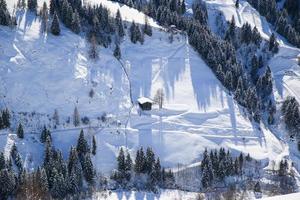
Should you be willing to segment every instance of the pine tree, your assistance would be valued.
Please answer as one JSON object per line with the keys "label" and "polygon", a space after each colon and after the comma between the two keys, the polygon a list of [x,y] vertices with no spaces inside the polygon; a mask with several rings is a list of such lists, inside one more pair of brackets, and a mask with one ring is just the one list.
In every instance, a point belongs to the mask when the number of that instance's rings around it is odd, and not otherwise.
{"label": "pine tree", "polygon": [[2,117],[4,128],[9,128],[10,126],[10,113],[8,109],[6,107],[6,109],[2,111]]}
{"label": "pine tree", "polygon": [[145,170],[149,175],[152,172],[154,164],[155,164],[155,156],[151,148],[149,146],[146,151],[145,169]]}
{"label": "pine tree", "polygon": [[52,137],[51,139],[51,134],[49,130],[47,129],[45,125],[44,126],[40,137],[40,141],[43,143],[45,143],[48,137],[50,140],[51,142]]}
{"label": "pine tree", "polygon": [[277,41],[276,37],[274,33],[272,33],[272,34],[269,41],[269,51],[272,51],[273,53],[277,53],[279,49],[279,47],[278,49],[279,45]]}
{"label": "pine tree", "polygon": [[4,128],[4,124],[1,113],[0,114],[0,130]]}
{"label": "pine tree", "polygon": [[59,120],[59,116],[58,111],[56,108],[53,115],[54,124],[57,125],[61,124],[60,123]]}
{"label": "pine tree", "polygon": [[92,160],[91,162],[90,154],[86,154],[83,158],[84,158],[83,161],[82,165],[83,167],[83,172],[85,179],[88,183],[92,185],[94,182],[95,175],[95,171],[93,167]]}
{"label": "pine tree", "polygon": [[18,168],[18,169],[20,173],[23,169],[23,162],[19,153],[15,144],[16,143],[14,143],[11,150],[10,154],[15,164]]}
{"label": "pine tree", "polygon": [[80,118],[79,113],[77,107],[74,108],[73,119],[73,123],[75,127],[79,126],[80,124]]}
{"label": "pine tree", "polygon": [[131,171],[132,169],[132,161],[131,157],[129,153],[127,153],[125,161],[125,170],[127,171]]}
{"label": "pine tree", "polygon": [[149,17],[145,16],[145,23],[143,29],[143,33],[149,36],[152,36],[152,29],[150,25],[149,26],[148,18]]}
{"label": "pine tree", "polygon": [[257,80],[257,74],[259,67],[258,59],[257,59],[256,55],[254,55],[251,61],[251,77],[254,82],[258,81]]}
{"label": "pine tree", "polygon": [[261,193],[262,191],[261,192],[261,187],[259,182],[257,182],[254,186],[254,192]]}
{"label": "pine tree", "polygon": [[92,143],[92,154],[95,155],[96,155],[97,147],[96,138],[97,137],[93,136]]}
{"label": "pine tree", "polygon": [[139,26],[135,24],[135,22],[133,21],[130,28],[130,38],[133,44],[134,42],[134,44],[137,43],[139,41],[142,45],[143,41],[143,39]]}
{"label": "pine tree", "polygon": [[59,173],[54,167],[53,172],[53,184],[51,188],[51,194],[53,198],[62,199],[65,197],[66,193],[65,181],[62,173]]}
{"label": "pine tree", "polygon": [[6,199],[11,195],[14,190],[16,186],[16,177],[14,175],[13,171],[8,169],[4,169],[0,171],[0,196],[2,199]]}
{"label": "pine tree", "polygon": [[203,188],[207,188],[211,186],[213,178],[213,175],[212,170],[210,166],[211,165],[206,165],[203,170],[202,174],[202,178],[201,181]]}
{"label": "pine tree", "polygon": [[186,10],[185,0],[182,0],[181,2],[180,13],[183,14],[187,11]]}
{"label": "pine tree", "polygon": [[236,8],[239,8],[239,0],[236,0],[235,5]]}
{"label": "pine tree", "polygon": [[124,30],[123,23],[120,11],[119,12],[119,8],[116,15],[116,24],[118,32],[118,36],[121,38],[124,37],[125,33]]}
{"label": "pine tree", "polygon": [[144,173],[145,171],[145,158],[143,150],[143,148],[140,148],[140,150],[138,150],[136,156],[135,160],[135,164],[134,169],[137,174]]}
{"label": "pine tree", "polygon": [[36,12],[37,8],[37,0],[28,0],[27,2],[27,6],[30,11],[35,12]]}
{"label": "pine tree", "polygon": [[237,89],[236,87],[235,96],[235,98],[240,104],[241,102],[243,106],[244,102],[243,101],[244,97],[244,93],[245,93],[243,81],[241,77],[238,79]]}
{"label": "pine tree", "polygon": [[17,136],[22,139],[24,138],[24,132],[23,127],[21,123],[20,122],[17,130]]}
{"label": "pine tree", "polygon": [[5,169],[6,165],[5,156],[4,158],[4,153],[2,152],[0,152],[0,171],[4,169]]}
{"label": "pine tree", "polygon": [[57,8],[56,1],[57,0],[50,0],[50,14],[53,15],[55,14]]}
{"label": "pine tree", "polygon": [[90,149],[89,151],[89,146],[84,136],[84,133],[82,129],[81,129],[79,137],[77,143],[77,147],[76,147],[78,154],[85,154],[89,153]]}
{"label": "pine tree", "polygon": [[76,9],[72,16],[72,23],[71,27],[73,32],[77,34],[79,34],[81,29],[80,20],[79,14],[78,13]]}
{"label": "pine tree", "polygon": [[92,59],[96,59],[94,60],[98,59],[98,55],[97,40],[95,34],[92,34],[90,41],[91,44],[89,52],[89,57]]}
{"label": "pine tree", "polygon": [[235,41],[235,37],[236,25],[234,16],[232,16],[232,18],[229,24],[229,27],[227,31],[225,36],[225,40],[229,41],[233,43]]}
{"label": "pine tree", "polygon": [[58,17],[56,11],[54,14],[53,20],[51,26],[51,32],[52,34],[57,36],[60,35],[61,29],[60,31],[60,26]]}
{"label": "pine tree", "polygon": [[158,157],[155,163],[153,168],[153,172],[151,172],[152,180],[153,184],[157,185],[161,183],[162,179],[162,175],[160,161]]}
{"label": "pine tree", "polygon": [[117,158],[118,164],[118,171],[120,172],[124,172],[126,168],[125,161],[125,155],[123,149],[124,148],[121,148],[119,154]]}
{"label": "pine tree", "polygon": [[76,148],[72,147],[71,147],[69,155],[69,157],[67,165],[69,177],[69,190],[72,190],[72,192],[74,192],[73,190],[79,190],[82,186],[82,168],[80,163],[79,160]]}
{"label": "pine tree", "polygon": [[48,193],[49,188],[47,176],[45,169],[42,167],[43,168],[39,168],[38,173],[39,180],[38,181],[41,192],[45,195]]}
{"label": "pine tree", "polygon": [[48,12],[48,8],[46,2],[44,2],[43,5],[43,7],[41,11],[41,15],[40,13],[42,20],[42,32],[46,32],[48,28],[48,19],[49,17]]}
{"label": "pine tree", "polygon": [[121,58],[121,52],[120,48],[118,44],[117,43],[114,51],[114,57],[116,57],[119,61]]}

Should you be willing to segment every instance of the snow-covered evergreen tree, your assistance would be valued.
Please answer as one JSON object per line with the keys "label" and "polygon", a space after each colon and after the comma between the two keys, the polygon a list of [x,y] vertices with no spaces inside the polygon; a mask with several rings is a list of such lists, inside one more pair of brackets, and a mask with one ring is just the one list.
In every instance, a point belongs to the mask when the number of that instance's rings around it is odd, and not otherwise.
{"label": "snow-covered evergreen tree", "polygon": [[23,127],[21,123],[19,123],[17,130],[17,134],[18,138],[19,138],[23,139],[24,137],[24,132]]}
{"label": "snow-covered evergreen tree", "polygon": [[51,32],[52,34],[57,36],[60,35],[61,29],[60,31],[60,26],[58,17],[57,13],[54,13],[53,22],[52,20],[51,28]]}
{"label": "snow-covered evergreen tree", "polygon": [[84,133],[82,129],[81,129],[79,137],[77,143],[77,147],[76,147],[78,154],[85,154],[89,153],[90,149],[88,144],[84,136]]}
{"label": "snow-covered evergreen tree", "polygon": [[79,112],[77,106],[75,106],[73,114],[73,125],[76,127],[80,125],[80,117]]}

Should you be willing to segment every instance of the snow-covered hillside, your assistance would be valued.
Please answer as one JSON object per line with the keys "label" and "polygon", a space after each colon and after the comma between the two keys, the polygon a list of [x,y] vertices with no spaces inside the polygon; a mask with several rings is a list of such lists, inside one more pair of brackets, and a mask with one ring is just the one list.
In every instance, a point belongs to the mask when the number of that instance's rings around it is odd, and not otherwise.
{"label": "snow-covered hillside", "polygon": [[[14,113],[13,128],[19,121],[27,125],[25,129],[25,140],[18,139],[14,133],[7,130],[0,132],[0,149],[8,156],[13,143],[16,144],[28,169],[36,167],[42,162],[44,145],[39,141],[39,133],[45,123],[49,123],[55,109],[59,112],[61,125],[51,131],[55,147],[62,150],[65,159],[71,146],[76,144],[80,129],[83,129],[90,142],[95,135],[98,146],[97,153],[92,159],[98,172],[109,174],[116,166],[115,159],[121,147],[126,146],[130,154],[135,155],[137,148],[151,146],[159,157],[163,166],[174,168],[196,164],[201,160],[204,148],[215,149],[226,146],[235,156],[241,152],[248,153],[255,159],[260,160],[265,169],[271,168],[271,161],[279,162],[283,158],[291,158],[297,163],[300,159],[296,153],[296,147],[287,143],[283,127],[267,127],[263,124],[258,125],[247,118],[245,109],[239,106],[206,64],[188,43],[187,36],[183,33],[175,34],[172,43],[168,33],[153,20],[148,19],[153,29],[153,37],[146,36],[144,44],[133,44],[127,35],[120,45],[122,56],[120,63],[113,55],[114,44],[107,48],[99,47],[99,60],[89,60],[88,53],[90,45],[82,34],[78,36],[63,26],[60,37],[41,33],[41,20],[28,11],[16,11],[18,26],[14,29],[0,26],[0,106],[10,108]],[[296,57],[300,54],[300,50],[289,45],[283,38],[280,37],[280,51],[269,62],[275,81],[274,87],[275,95],[278,105],[287,95],[294,95],[300,102],[300,70]],[[215,18],[220,11],[227,20],[234,16],[238,27],[247,22],[252,26],[256,26],[265,40],[272,34],[272,27],[246,1],[242,1],[239,9],[235,8],[233,0],[206,0],[211,28],[216,31]],[[113,15],[120,9],[122,17],[128,22],[144,23],[145,15],[135,9],[106,0],[87,0],[88,4],[101,4],[109,9]],[[113,193],[111,199],[145,199],[171,198],[194,199],[196,194],[166,191],[159,197],[152,194],[141,194],[137,192],[127,194]],[[142,96],[153,98],[158,89],[163,89],[165,93],[165,102],[163,108],[159,110],[155,104],[153,111],[140,112],[136,100]],[[90,120],[91,124],[74,127],[66,121],[71,118],[75,107],[77,107],[81,117],[87,116]],[[10,0],[7,5],[12,13],[16,0]],[[104,113],[109,120],[104,123],[100,120]],[[95,93],[93,97],[88,96],[92,88]],[[99,193],[94,198],[105,199]],[[39,7],[44,1],[39,0]],[[189,6],[192,2],[186,1]]]}
{"label": "snow-covered hillside", "polygon": [[[289,95],[293,95],[300,101],[299,93],[300,95],[299,84],[299,72],[300,68],[297,62],[297,56],[300,55],[300,50],[292,46],[281,36],[277,34],[280,44],[279,53],[274,56],[269,62],[274,77],[275,85],[275,89],[277,92],[277,98],[281,99]],[[260,15],[248,2],[244,0],[240,1],[240,7],[236,9],[234,0],[205,0],[208,10],[210,18],[209,19],[210,27],[214,30],[216,30],[216,25],[215,16],[220,12],[222,13],[227,21],[231,20],[233,15],[236,21],[236,25],[240,27],[245,23],[249,23],[252,27],[256,26],[262,37],[268,39],[269,37],[274,31],[271,25],[267,22],[265,18]]]}
{"label": "snow-covered hillside", "polygon": [[[127,145],[131,153],[140,146],[152,146],[166,166],[173,167],[179,164],[191,164],[199,160],[205,148],[213,149],[222,146],[229,148],[235,153],[243,152],[251,154],[254,158],[263,160],[274,159],[279,159],[287,154],[286,147],[268,130],[264,128],[260,130],[244,116],[244,112],[224,89],[209,68],[188,44],[185,36],[179,34],[174,37],[173,43],[169,43],[168,34],[157,30],[151,38],[146,38],[144,45],[135,45],[126,39],[121,46],[123,62],[129,75],[129,81],[121,66],[113,56],[111,49],[100,48],[100,59],[96,62],[89,61],[87,56],[88,44],[83,37],[74,34],[64,28],[61,36],[57,37],[51,35],[45,36],[40,33],[40,21],[30,13],[17,13],[19,23],[16,30],[1,28],[1,36],[5,42],[2,46],[1,63],[2,67],[1,80],[5,95],[3,103],[16,112],[26,111],[52,115],[56,108],[60,114],[63,120],[72,115],[73,110],[76,105],[82,115],[95,120],[104,112],[114,115],[114,119],[121,121],[121,127],[112,126],[104,128],[97,127],[85,128],[90,135],[95,134],[100,147],[95,158],[98,170],[107,172],[114,167],[114,159],[120,146]],[[126,139],[124,133],[124,128],[130,107],[130,97],[129,92],[131,88],[134,103],[139,96],[153,97],[158,88],[163,88],[166,94],[166,102],[162,111],[152,110],[152,116],[139,116],[134,107],[130,117],[130,126],[126,131]],[[69,147],[75,144],[79,132],[79,128],[67,130],[53,130],[54,143],[58,148],[62,149],[66,157]],[[25,155],[29,152],[34,155],[33,162],[38,162],[42,158],[35,153],[35,148],[22,148]],[[92,87],[96,93],[94,98],[89,98],[88,93]],[[126,19],[135,18],[134,14],[127,12]],[[31,142],[30,129],[26,141]],[[0,147],[5,148],[5,141]],[[25,143],[21,140],[18,145]],[[111,1],[108,5],[115,5]]]}

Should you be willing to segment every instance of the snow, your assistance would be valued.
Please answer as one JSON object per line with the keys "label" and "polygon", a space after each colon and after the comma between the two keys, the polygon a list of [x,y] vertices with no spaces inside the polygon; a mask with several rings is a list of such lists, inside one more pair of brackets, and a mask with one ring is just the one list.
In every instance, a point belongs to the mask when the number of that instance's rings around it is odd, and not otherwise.
{"label": "snow", "polygon": [[[89,46],[83,36],[76,35],[62,26],[62,35],[58,37],[49,34],[44,36],[40,31],[40,21],[30,13],[17,12],[18,24],[15,31],[5,27],[0,27],[1,52],[0,57],[1,73],[0,80],[3,99],[2,105],[7,105],[16,112],[34,112],[51,117],[57,108],[62,122],[72,115],[75,106],[77,106],[81,116],[88,116],[92,122],[91,126],[75,128],[70,125],[61,126],[56,130],[52,130],[54,143],[57,148],[62,149],[66,158],[71,145],[75,145],[80,129],[83,128],[89,139],[95,134],[98,145],[97,155],[93,159],[98,171],[109,173],[115,166],[115,158],[121,146],[127,146],[130,153],[134,156],[136,149],[141,146],[146,147],[151,146],[160,157],[162,164],[168,167],[175,167],[179,164],[184,165],[189,165],[199,161],[205,148],[213,149],[223,147],[229,148],[234,154],[249,153],[256,159],[265,161],[279,159],[288,154],[287,147],[264,126],[260,131],[256,125],[247,119],[243,110],[226,91],[209,68],[193,49],[189,45],[185,35],[175,35],[173,43],[169,43],[168,34],[158,29],[154,29],[152,38],[146,37],[144,45],[132,44],[127,38],[121,43],[122,61],[129,78],[124,72],[119,62],[112,56],[113,46],[107,49],[100,48],[100,57],[98,61],[91,61],[88,57],[87,53]],[[165,91],[165,103],[162,110],[155,108],[146,115],[139,116],[136,107],[131,108],[130,89],[134,103],[141,96],[152,98],[160,87]],[[23,155],[34,154],[32,163],[39,163],[42,159],[42,155],[37,155],[42,146],[39,141],[38,128],[43,126],[43,121],[31,122],[33,128],[26,131],[28,138],[33,138],[36,143],[28,139],[24,141],[24,147],[17,141],[17,145],[21,150]],[[127,20],[142,20],[144,15],[133,9],[122,6],[121,11]],[[94,1],[92,2],[106,4],[113,13],[120,4],[108,1]],[[101,123],[96,119],[104,113],[111,114],[111,122]],[[92,99],[87,95],[92,87],[96,95]],[[5,142],[0,144],[0,149],[7,149]]]}
{"label": "snow", "polygon": [[[139,24],[144,24],[146,15],[142,13],[135,9],[128,7],[130,6],[120,4],[118,3],[107,0],[86,0],[85,3],[92,5],[100,5],[100,4],[109,9],[112,14],[115,15],[119,9],[123,20],[130,22],[134,21]],[[150,25],[156,28],[160,28],[160,26],[151,18],[149,18],[149,21],[148,21]]]}
{"label": "snow", "polygon": [[141,104],[148,103],[152,103],[154,102],[150,99],[145,97],[141,97],[137,99],[137,102]]}
{"label": "snow", "polygon": [[162,199],[167,200],[172,200],[176,199],[187,200],[196,199],[197,195],[197,193],[187,192],[176,190],[162,190],[160,193],[156,194],[148,192],[131,191],[129,192],[101,192],[97,193],[92,196],[92,199],[102,200],[106,199],[115,200],[141,200],[145,199],[152,200]]}
{"label": "snow", "polygon": [[292,200],[296,200],[300,199],[300,193],[294,193],[290,194],[277,196],[272,197],[262,198],[262,200],[281,200],[285,199]]}
{"label": "snow", "polygon": [[[199,162],[205,148],[211,149],[225,147],[231,150],[235,156],[241,152],[250,154],[253,158],[261,160],[265,166],[272,160],[277,160],[289,156],[290,148],[283,140],[262,124],[260,129],[248,119],[243,109],[237,105],[233,98],[221,84],[206,64],[190,46],[185,35],[175,34],[173,43],[169,42],[168,36],[153,20],[149,19],[152,26],[156,27],[151,38],[146,36],[144,45],[132,44],[127,37],[121,44],[122,66],[113,56],[114,45],[106,49],[100,47],[98,61],[91,61],[87,54],[89,45],[83,36],[74,34],[62,26],[62,35],[57,37],[50,34],[45,35],[40,32],[41,22],[32,13],[17,11],[18,25],[15,30],[0,26],[0,86],[1,106],[7,106],[16,112],[38,113],[46,118],[53,115],[54,109],[58,110],[62,124],[72,115],[75,105],[82,116],[88,116],[93,124],[75,128],[65,123],[52,132],[54,147],[62,149],[65,159],[71,146],[75,146],[81,127],[89,140],[95,135],[98,146],[97,153],[93,158],[96,169],[107,175],[116,165],[115,160],[120,148],[126,146],[133,157],[138,148],[151,146],[159,157],[163,166],[175,168],[179,165],[187,166]],[[14,141],[15,142],[28,168],[36,167],[42,160],[43,145],[39,141],[39,128],[43,126],[44,120],[29,121],[33,128],[26,129],[25,139],[20,141],[12,131],[0,132],[0,149],[8,153]],[[299,55],[299,50],[282,44],[279,53],[270,62],[277,83],[277,75],[283,75],[282,79],[295,94],[299,94],[298,71],[293,55]],[[158,89],[163,89],[165,93],[165,103],[160,111],[156,106],[146,115],[138,115],[137,107],[132,105],[140,96],[153,98]],[[109,8],[114,15],[119,8],[124,19],[142,24],[145,16],[136,10],[123,5],[105,0],[88,0],[94,4],[101,3]],[[230,13],[234,13],[232,0],[219,1],[207,1],[210,13],[215,9],[222,10],[229,17]],[[251,22],[249,17],[253,10],[246,2],[242,1],[242,5],[238,13],[242,16],[240,25],[246,21]],[[254,11],[253,18],[260,31],[267,37],[269,33],[264,21]],[[110,120],[104,123],[96,119],[106,112]],[[286,72],[287,67],[295,73],[292,78]],[[91,88],[96,92],[92,99],[88,95]],[[166,193],[159,197],[165,199],[174,197]],[[131,191],[132,196],[140,195],[145,196],[149,195]],[[12,11],[13,1],[9,1],[9,6]],[[118,198],[120,194],[113,193],[113,198]],[[288,93],[287,89],[282,89],[282,94]],[[151,199],[158,198],[151,193]]]}

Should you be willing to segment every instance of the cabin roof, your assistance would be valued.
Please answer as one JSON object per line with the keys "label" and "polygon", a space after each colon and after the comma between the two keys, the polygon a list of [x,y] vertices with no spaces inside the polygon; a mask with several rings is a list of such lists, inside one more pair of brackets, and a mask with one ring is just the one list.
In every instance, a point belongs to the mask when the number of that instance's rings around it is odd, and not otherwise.
{"label": "cabin roof", "polygon": [[137,99],[138,103],[142,104],[147,103],[151,103],[152,105],[153,101],[150,99],[145,97],[141,97]]}

